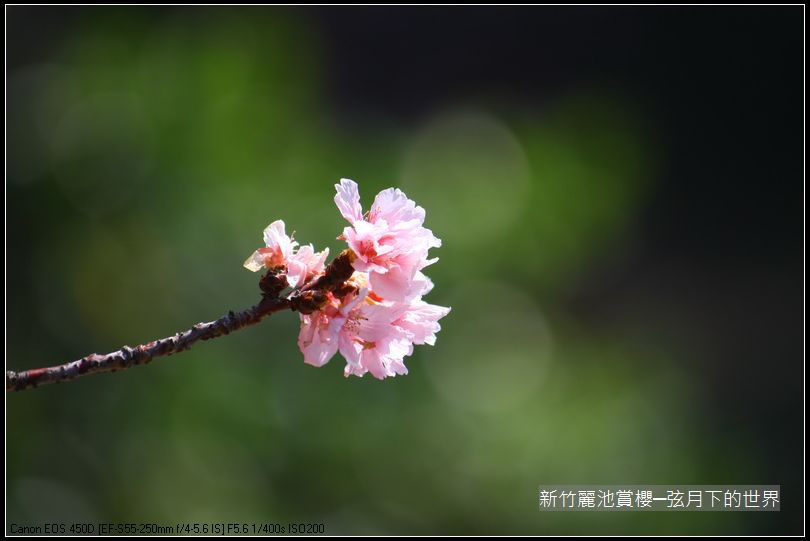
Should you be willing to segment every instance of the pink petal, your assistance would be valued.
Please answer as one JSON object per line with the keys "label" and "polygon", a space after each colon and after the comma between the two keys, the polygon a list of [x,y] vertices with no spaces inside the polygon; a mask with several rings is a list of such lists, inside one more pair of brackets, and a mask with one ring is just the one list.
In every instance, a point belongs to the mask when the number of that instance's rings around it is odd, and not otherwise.
{"label": "pink petal", "polygon": [[298,243],[292,240],[285,232],[285,223],[281,220],[276,220],[265,228],[263,235],[266,246],[274,250],[274,252],[278,253],[282,261],[278,262],[274,262],[274,264],[285,264],[287,258],[291,256],[294,248]]}
{"label": "pink petal", "polygon": [[303,285],[311,278],[317,274],[322,273],[324,269],[324,263],[329,252],[328,248],[321,252],[315,253],[313,246],[310,244],[302,247],[287,260],[287,276],[288,284],[292,287],[299,287]]}
{"label": "pink petal", "polygon": [[287,281],[290,287],[296,288],[304,284],[306,280],[307,272],[307,266],[305,262],[300,260],[290,259],[287,264]]}
{"label": "pink petal", "polygon": [[408,224],[412,222],[416,227],[423,223],[425,216],[425,212],[422,207],[416,206],[415,202],[411,200],[399,189],[389,188],[378,193],[370,210],[369,215],[369,221],[375,222],[379,219],[384,219],[392,226],[399,224]]}
{"label": "pink petal", "polygon": [[362,210],[360,203],[360,197],[357,184],[352,179],[341,179],[339,184],[334,185],[337,192],[334,200],[343,217],[352,224],[363,219]]}
{"label": "pink petal", "polygon": [[323,313],[318,313],[314,314],[301,316],[301,330],[299,334],[298,344],[300,349],[304,355],[305,362],[314,366],[319,367],[327,363],[334,355],[338,349],[338,336],[334,333],[329,332],[328,320]]}
{"label": "pink petal", "polygon": [[429,279],[420,273],[421,277],[419,281],[414,281],[415,273],[406,270],[400,267],[393,267],[385,273],[373,272],[369,273],[369,280],[372,291],[377,295],[388,301],[403,302],[419,295],[422,290],[428,287]]}
{"label": "pink petal", "polygon": [[412,343],[419,345],[424,344],[434,345],[436,340],[435,334],[440,331],[441,327],[438,321],[450,312],[452,308],[433,305],[425,302],[421,300],[417,300],[404,312],[403,316],[393,323],[410,334]]}
{"label": "pink petal", "polygon": [[347,362],[349,364],[357,368],[360,368],[361,355],[364,347],[348,332],[341,332],[339,340],[339,350],[341,354]]}
{"label": "pink petal", "polygon": [[347,364],[344,369],[344,376],[347,377],[350,375],[354,375],[360,377],[361,377],[367,373],[366,369],[359,365]]}
{"label": "pink petal", "polygon": [[387,372],[379,353],[376,347],[369,347],[371,348],[364,349],[361,358],[361,364],[366,369],[376,378],[381,380],[385,378],[387,374]]}

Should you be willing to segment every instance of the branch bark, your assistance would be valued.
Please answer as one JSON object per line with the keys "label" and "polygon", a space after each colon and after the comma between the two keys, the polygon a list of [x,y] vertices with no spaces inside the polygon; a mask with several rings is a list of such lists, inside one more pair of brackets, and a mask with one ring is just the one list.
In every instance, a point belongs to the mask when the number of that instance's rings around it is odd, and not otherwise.
{"label": "branch bark", "polygon": [[188,330],[134,347],[124,346],[118,350],[105,354],[94,353],[80,359],[64,364],[18,372],[6,371],[6,392],[25,390],[47,384],[70,381],[86,375],[123,370],[148,363],[154,359],[188,350],[197,342],[216,338],[258,323],[270,314],[287,309],[308,313],[317,310],[325,301],[327,292],[338,292],[352,275],[351,262],[355,255],[347,249],[332,261],[322,276],[300,290],[294,291],[286,297],[278,296],[286,285],[285,269],[281,267],[269,270],[259,283],[263,296],[261,301],[248,309],[238,312],[232,312],[214,321],[196,324]]}

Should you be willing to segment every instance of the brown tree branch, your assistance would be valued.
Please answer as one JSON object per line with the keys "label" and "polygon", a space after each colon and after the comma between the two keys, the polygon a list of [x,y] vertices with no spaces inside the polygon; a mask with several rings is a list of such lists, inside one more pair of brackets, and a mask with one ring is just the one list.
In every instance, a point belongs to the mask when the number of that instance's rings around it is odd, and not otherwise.
{"label": "brown tree branch", "polygon": [[266,297],[256,305],[248,309],[237,313],[231,312],[215,321],[195,324],[192,328],[168,337],[133,347],[125,346],[118,350],[103,355],[94,353],[75,361],[60,365],[18,372],[6,371],[6,391],[18,391],[46,384],[69,381],[86,375],[121,370],[151,362],[155,358],[181,352],[190,349],[196,342],[215,338],[258,323],[265,317],[273,313],[290,307],[289,301],[285,299]]}
{"label": "brown tree branch", "polygon": [[310,313],[324,305],[327,291],[339,292],[352,273],[351,264],[354,254],[347,249],[332,261],[322,277],[301,289],[294,291],[285,298],[278,295],[286,286],[285,268],[281,267],[269,271],[261,280],[259,285],[263,295],[262,300],[251,308],[238,312],[232,312],[214,321],[196,324],[192,328],[174,335],[134,347],[126,346],[104,355],[94,353],[75,361],[59,365],[20,372],[6,371],[6,392],[25,390],[46,384],[70,381],[86,375],[121,370],[151,362],[154,358],[171,355],[190,349],[197,342],[212,339],[258,323],[270,314],[287,309],[297,310],[303,313]]}

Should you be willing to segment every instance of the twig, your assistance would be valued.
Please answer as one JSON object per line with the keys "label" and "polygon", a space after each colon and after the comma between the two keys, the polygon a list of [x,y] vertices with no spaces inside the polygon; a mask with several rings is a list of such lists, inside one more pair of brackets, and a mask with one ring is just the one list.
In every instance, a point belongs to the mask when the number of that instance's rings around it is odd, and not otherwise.
{"label": "twig", "polygon": [[236,313],[232,312],[214,321],[196,324],[192,328],[169,337],[153,341],[134,347],[125,346],[118,350],[103,355],[94,353],[75,361],[60,365],[18,372],[6,371],[6,391],[18,391],[46,384],[69,381],[86,375],[121,370],[151,362],[155,358],[169,355],[190,349],[196,342],[219,337],[248,326],[255,325],[268,315],[289,307],[289,300],[265,298],[261,302],[246,310]]}
{"label": "twig", "polygon": [[326,299],[326,292],[339,290],[351,275],[351,260],[355,254],[348,250],[342,253],[327,267],[322,281],[315,281],[305,290],[294,291],[285,298],[278,296],[286,286],[285,269],[282,267],[270,270],[259,282],[264,296],[259,303],[246,310],[236,313],[232,311],[217,320],[205,323],[199,323],[187,330],[168,337],[134,347],[125,346],[115,351],[103,355],[94,353],[75,361],[59,365],[20,372],[6,371],[6,392],[19,391],[51,383],[70,381],[86,375],[122,370],[151,362],[154,358],[171,355],[190,349],[196,342],[212,339],[258,323],[268,315],[286,309],[290,309],[308,313],[318,309]]}

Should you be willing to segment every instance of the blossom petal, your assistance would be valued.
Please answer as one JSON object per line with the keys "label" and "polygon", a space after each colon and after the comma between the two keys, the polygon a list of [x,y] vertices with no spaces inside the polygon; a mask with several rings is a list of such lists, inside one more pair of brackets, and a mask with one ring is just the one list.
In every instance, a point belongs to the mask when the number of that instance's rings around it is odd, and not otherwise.
{"label": "blossom petal", "polygon": [[263,237],[266,245],[272,251],[273,256],[267,259],[265,263],[272,266],[277,265],[285,265],[289,257],[293,254],[294,248],[299,244],[294,241],[286,234],[284,220],[276,220],[266,227],[263,233]]}
{"label": "blossom petal", "polygon": [[334,355],[338,349],[338,337],[333,333],[329,332],[329,326],[326,324],[324,315],[320,313],[301,316],[301,328],[298,341],[299,348],[304,355],[305,362],[314,366],[320,367],[327,363]]}
{"label": "blossom petal", "polygon": [[361,363],[365,369],[369,371],[374,377],[381,380],[385,378],[387,374],[387,371],[383,363],[380,353],[376,347],[371,347],[364,350],[361,356]]}
{"label": "blossom petal", "polygon": [[393,267],[385,273],[373,272],[369,273],[369,278],[371,289],[378,296],[388,301],[401,302],[407,301],[419,295],[425,290],[432,288],[432,283],[423,273],[418,273],[419,279],[415,281],[416,274],[400,267]]}
{"label": "blossom petal", "polygon": [[336,193],[334,200],[343,217],[352,224],[363,219],[362,208],[360,202],[360,197],[357,183],[350,179],[340,179],[340,183],[335,185]]}
{"label": "blossom petal", "polygon": [[310,244],[302,247],[287,260],[287,278],[288,284],[292,287],[299,287],[303,285],[311,278],[317,274],[322,273],[324,269],[324,263],[329,252],[328,248],[321,252],[315,253],[313,246]]}
{"label": "blossom petal", "polygon": [[418,206],[411,200],[399,189],[389,188],[378,193],[371,207],[369,214],[369,221],[374,222],[379,219],[384,219],[390,224],[396,224],[400,227],[406,224],[414,226],[419,226],[423,223],[425,216],[425,212],[423,208]]}
{"label": "blossom petal", "polygon": [[403,316],[393,323],[395,325],[409,333],[413,344],[419,345],[424,344],[434,345],[436,340],[435,334],[440,331],[441,327],[438,321],[450,312],[451,308],[431,304],[418,300],[408,307]]}
{"label": "blossom petal", "polygon": [[256,272],[260,270],[264,267],[265,255],[260,250],[256,250],[249,258],[247,258],[243,264],[244,267],[253,272]]}
{"label": "blossom petal", "polygon": [[360,377],[364,376],[367,371],[365,368],[358,364],[358,365],[351,364],[347,364],[344,369],[344,376],[347,377],[350,375],[354,375]]}
{"label": "blossom petal", "polygon": [[364,347],[360,343],[347,333],[341,333],[339,341],[339,351],[349,365],[351,365],[356,368],[361,368],[361,355]]}

